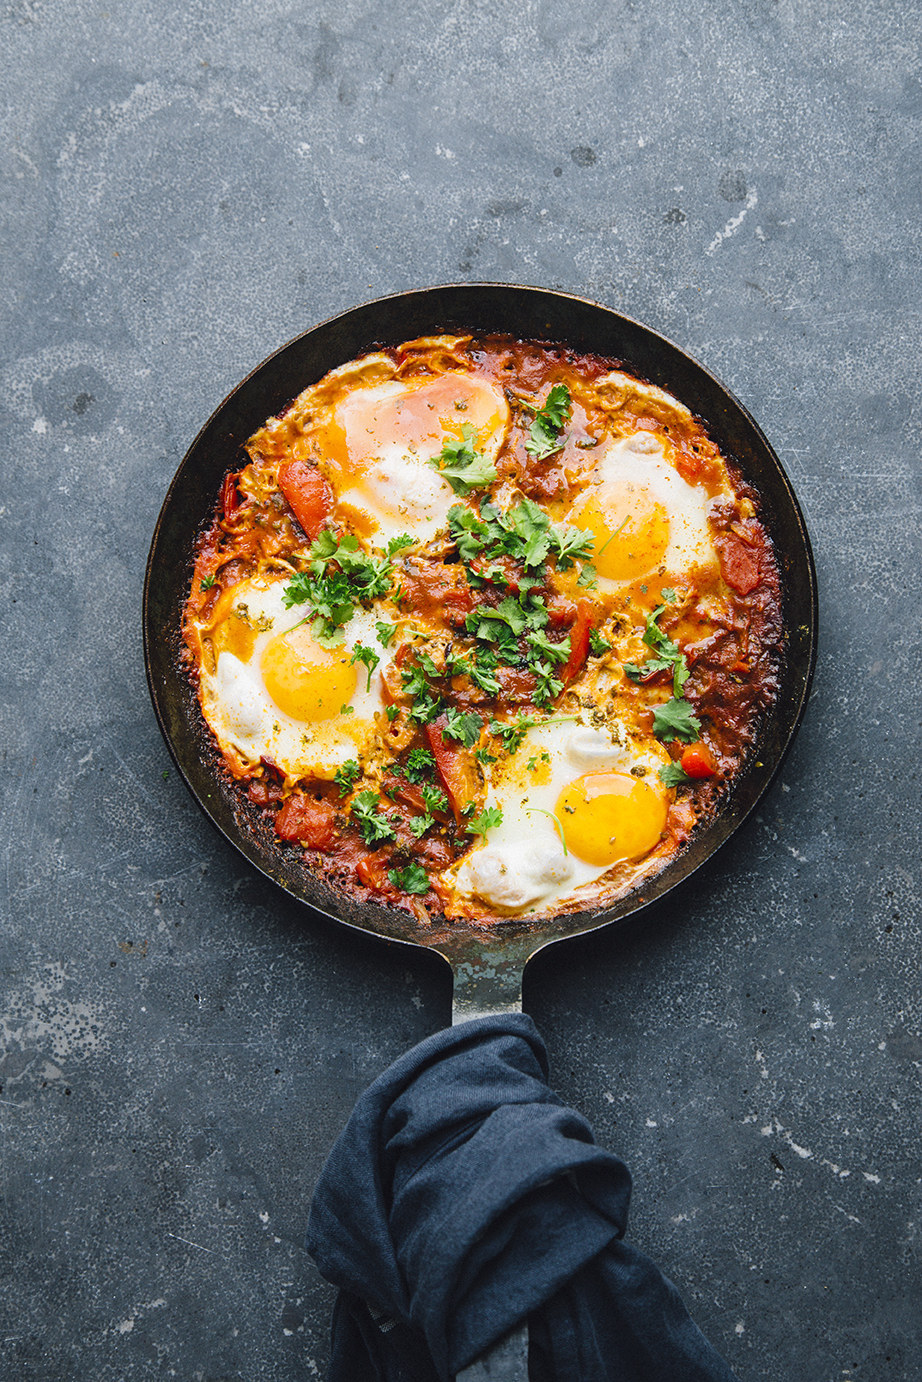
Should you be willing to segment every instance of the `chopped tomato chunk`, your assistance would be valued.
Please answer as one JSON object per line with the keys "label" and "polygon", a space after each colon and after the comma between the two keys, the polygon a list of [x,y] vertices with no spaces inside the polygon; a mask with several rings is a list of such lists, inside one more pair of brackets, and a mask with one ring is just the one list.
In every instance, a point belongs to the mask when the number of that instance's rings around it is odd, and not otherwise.
{"label": "chopped tomato chunk", "polygon": [[331,488],[317,467],[309,464],[303,460],[293,460],[282,465],[279,470],[278,479],[279,487],[302,529],[309,538],[315,539],[332,514],[334,500]]}
{"label": "chopped tomato chunk", "polygon": [[713,755],[707,745],[702,741],[697,741],[685,747],[681,759],[681,767],[688,776],[697,779],[704,779],[716,776],[716,765]]}
{"label": "chopped tomato chunk", "polygon": [[467,803],[476,799],[479,789],[479,782],[471,753],[462,747],[445,739],[442,732],[446,721],[445,716],[440,716],[431,724],[426,725],[425,730],[436,764],[437,771],[448,797],[456,818],[460,823],[462,809]]}
{"label": "chopped tomato chunk", "polygon": [[335,822],[336,816],[334,807],[325,800],[317,800],[302,793],[294,793],[278,813],[275,824],[276,832],[280,838],[290,841],[297,840],[321,852],[327,852],[333,847],[337,835]]}
{"label": "chopped tomato chunk", "polygon": [[733,534],[725,534],[716,540],[722,575],[729,586],[743,596],[751,593],[761,581],[761,571],[759,555],[759,549],[748,545]]}

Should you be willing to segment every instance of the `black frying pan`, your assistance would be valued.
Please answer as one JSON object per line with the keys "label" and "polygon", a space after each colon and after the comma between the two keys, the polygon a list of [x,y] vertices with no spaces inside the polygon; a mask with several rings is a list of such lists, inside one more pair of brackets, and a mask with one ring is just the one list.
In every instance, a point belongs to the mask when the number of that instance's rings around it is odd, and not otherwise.
{"label": "black frying pan", "polygon": [[[193,442],[168,491],[154,533],[145,581],[143,618],[146,668],[153,704],[168,747],[185,782],[212,823],[265,875],[320,913],[382,937],[437,950],[452,966],[455,977],[455,1019],[520,1006],[522,972],[528,959],[545,945],[622,919],[666,894],[699,868],[748,816],[774,779],[804,712],[815,662],[817,607],[815,568],[803,517],[782,465],[755,422],[734,396],[700,365],[657,333],[600,305],[559,292],[510,285],[474,284],[434,287],[375,300],[325,322],[288,343],[256,368],[222,403]],[[346,898],[300,868],[297,851],[278,851],[271,827],[253,818],[220,768],[220,760],[179,657],[181,612],[190,586],[194,540],[212,514],[224,474],[247,462],[241,446],[263,422],[327,372],[378,345],[395,345],[415,337],[442,332],[509,333],[520,338],[566,342],[576,349],[619,359],[627,370],[671,392],[701,418],[713,439],[762,495],[762,517],[774,542],[781,570],[785,635],[778,699],[763,723],[757,747],[715,821],[695,834],[688,847],[655,876],[609,906],[530,922],[504,921],[489,929],[463,921],[425,931],[410,915],[383,905]]]}

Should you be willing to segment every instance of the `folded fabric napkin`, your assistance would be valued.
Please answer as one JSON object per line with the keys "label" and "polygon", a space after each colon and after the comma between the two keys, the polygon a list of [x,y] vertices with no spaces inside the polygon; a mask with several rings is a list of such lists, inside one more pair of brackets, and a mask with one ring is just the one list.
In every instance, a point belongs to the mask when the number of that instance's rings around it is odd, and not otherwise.
{"label": "folded fabric napkin", "polygon": [[474,1020],[430,1037],[398,1059],[359,1099],[321,1174],[310,1212],[307,1246],[323,1275],[341,1290],[334,1314],[331,1382],[447,1382],[523,1319],[529,1320],[529,1379],[543,1382],[735,1382],[734,1374],[693,1324],[675,1288],[647,1257],[623,1241],[632,1181],[620,1159],[596,1145],[587,1120],[559,1100],[549,1087],[546,1048],[531,1019],[520,1013]]}

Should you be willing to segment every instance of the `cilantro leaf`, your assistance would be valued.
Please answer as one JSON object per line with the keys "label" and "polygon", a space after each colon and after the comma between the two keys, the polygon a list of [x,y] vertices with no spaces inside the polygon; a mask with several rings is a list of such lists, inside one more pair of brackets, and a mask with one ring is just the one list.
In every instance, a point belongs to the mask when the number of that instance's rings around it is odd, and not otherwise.
{"label": "cilantro leaf", "polygon": [[435,784],[423,782],[420,788],[421,794],[427,813],[442,812],[448,810],[448,798],[442,788]]}
{"label": "cilantro leaf", "polygon": [[689,743],[694,742],[699,736],[701,726],[700,722],[694,714],[690,702],[683,698],[673,698],[654,709],[653,731],[655,736],[661,740],[668,740],[676,738]]}
{"label": "cilantro leaf", "polygon": [[393,886],[402,892],[421,895],[427,893],[431,886],[428,874],[423,866],[416,862],[412,862],[402,869],[392,869],[388,870],[388,876]]}
{"label": "cilantro leaf", "polygon": [[421,782],[426,775],[435,769],[435,758],[427,749],[413,749],[409,754],[404,768],[404,772],[409,781],[415,783]]}
{"label": "cilantro leaf", "polygon": [[450,738],[460,742],[467,747],[474,747],[479,740],[483,725],[483,721],[480,715],[475,712],[463,713],[450,706],[446,712],[446,722],[443,733]]}
{"label": "cilantro leaf", "polygon": [[685,772],[680,763],[672,762],[660,767],[658,771],[658,777],[666,786],[675,787],[690,783],[694,780]]}
{"label": "cilantro leaf", "polygon": [[487,527],[472,510],[455,505],[448,512],[449,532],[458,549],[462,562],[469,563],[483,550]]}
{"label": "cilantro leaf", "polygon": [[489,729],[490,733],[500,739],[506,752],[510,754],[516,753],[524,739],[528,729],[534,726],[537,722],[534,717],[521,713],[516,720],[508,724],[504,724],[495,720],[490,722]]}
{"label": "cilantro leaf", "polygon": [[471,817],[467,822],[465,828],[468,833],[484,836],[488,830],[499,826],[503,819],[503,814],[500,808],[487,807],[479,814]]}
{"label": "cilantro leaf", "polygon": [[383,647],[388,647],[392,641],[396,632],[397,625],[381,621],[377,621],[375,627],[378,638]]}
{"label": "cilantro leaf", "polygon": [[391,538],[387,545],[387,555],[391,556],[403,549],[416,545],[417,539],[409,534],[405,533]]}
{"label": "cilantro leaf", "polygon": [[568,660],[571,650],[571,638],[569,634],[560,642],[554,643],[549,640],[542,629],[538,629],[528,635],[527,643],[532,654],[549,658],[551,662],[564,663]]}
{"label": "cilantro leaf", "polygon": [[336,772],[333,780],[339,788],[342,795],[348,795],[361,773],[360,764],[355,760],[346,760]]}
{"label": "cilantro leaf", "polygon": [[595,656],[602,656],[611,650],[611,643],[593,627],[590,631],[589,637],[591,654]]}
{"label": "cilantro leaf", "polygon": [[374,649],[356,641],[350,660],[353,665],[359,660],[366,666],[368,674],[367,679],[366,692],[370,691],[372,675],[380,662],[380,658]]}
{"label": "cilantro leaf", "polygon": [[557,562],[559,569],[565,570],[572,566],[576,558],[584,562],[592,553],[594,544],[594,534],[574,526],[554,524],[550,531],[550,544],[557,555]]}
{"label": "cilantro leaf", "polygon": [[569,420],[572,409],[572,402],[569,390],[565,384],[557,384],[551,388],[543,406],[538,410],[530,429],[529,439],[525,443],[525,451],[539,459],[544,459],[562,449],[565,439],[561,439],[561,433]]}
{"label": "cilantro leaf", "polygon": [[350,805],[350,810],[358,822],[365,844],[374,844],[394,837],[396,832],[390,819],[379,811],[380,799],[372,789],[357,794]]}
{"label": "cilantro leaf", "polygon": [[454,492],[464,498],[475,488],[489,486],[497,475],[496,468],[485,454],[476,450],[473,443],[474,430],[468,423],[462,426],[462,442],[445,442],[441,452],[428,462],[449,484]]}

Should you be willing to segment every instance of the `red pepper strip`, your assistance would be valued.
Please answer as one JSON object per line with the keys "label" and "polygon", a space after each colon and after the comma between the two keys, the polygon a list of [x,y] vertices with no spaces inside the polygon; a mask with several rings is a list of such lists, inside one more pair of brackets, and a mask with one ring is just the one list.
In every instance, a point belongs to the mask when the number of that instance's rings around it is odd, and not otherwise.
{"label": "red pepper strip", "polygon": [[295,460],[285,463],[279,468],[278,479],[279,487],[306,536],[313,540],[329,520],[333,510],[334,498],[330,486],[318,468],[302,460]]}
{"label": "red pepper strip", "polygon": [[681,757],[681,766],[683,770],[689,777],[697,779],[706,779],[716,775],[716,764],[713,756],[707,745],[700,740],[687,746],[684,750]]}
{"label": "red pepper strip", "polygon": [[239,473],[228,473],[225,477],[222,485],[221,498],[221,504],[225,519],[231,519],[242,503],[237,488],[237,481]]}
{"label": "red pepper strip", "polygon": [[590,601],[580,600],[577,605],[576,618],[570,630],[571,649],[570,654],[560,673],[562,681],[565,687],[576,678],[582,668],[588,654],[592,622],[593,606]]}
{"label": "red pepper strip", "polygon": [[468,803],[476,799],[479,783],[471,756],[468,751],[445,739],[442,732],[447,718],[442,714],[432,723],[424,727],[436,764],[437,771],[447,795],[456,819],[460,823],[462,819],[462,808]]}
{"label": "red pepper strip", "polygon": [[297,840],[322,852],[330,851],[336,839],[335,808],[325,800],[317,801],[303,793],[294,793],[286,802],[276,817],[275,828],[277,835],[284,840],[292,841]]}

